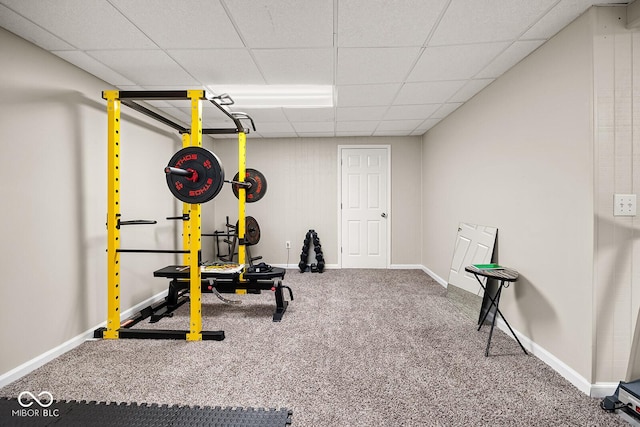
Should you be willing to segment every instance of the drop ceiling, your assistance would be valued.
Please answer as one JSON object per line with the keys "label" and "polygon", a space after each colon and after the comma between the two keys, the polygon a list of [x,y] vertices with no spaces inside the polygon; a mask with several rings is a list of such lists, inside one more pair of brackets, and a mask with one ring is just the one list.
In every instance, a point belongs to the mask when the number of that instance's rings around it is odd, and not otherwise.
{"label": "drop ceiling", "polygon": [[[575,0],[0,0],[0,26],[123,90],[206,89],[214,94],[226,92],[225,88],[241,85],[308,85],[329,86],[333,93],[333,106],[246,108],[238,103],[230,109],[249,113],[258,128],[250,137],[420,136],[594,5],[603,1]],[[189,122],[189,106],[175,101],[154,101],[151,106],[185,124]],[[212,105],[204,110],[204,127],[229,127],[225,117]],[[611,0],[605,3],[625,4],[629,2]]]}

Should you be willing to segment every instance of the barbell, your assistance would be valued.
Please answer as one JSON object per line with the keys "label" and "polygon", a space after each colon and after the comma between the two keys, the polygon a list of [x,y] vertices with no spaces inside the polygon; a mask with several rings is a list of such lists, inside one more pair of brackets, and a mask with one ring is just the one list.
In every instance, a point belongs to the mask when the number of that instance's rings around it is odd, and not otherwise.
{"label": "barbell", "polygon": [[213,152],[201,147],[194,146],[183,148],[174,154],[164,170],[168,187],[174,196],[183,202],[191,204],[200,204],[210,201],[218,195],[222,188],[224,183],[231,183],[234,195],[239,198],[239,188],[245,188],[246,202],[256,202],[264,196],[267,186],[266,179],[263,174],[254,169],[247,168],[244,181],[239,181],[239,173],[235,175],[234,179],[230,181],[224,179],[224,170],[218,157]]}
{"label": "barbell", "polygon": [[267,189],[267,182],[265,176],[256,169],[248,168],[246,170],[244,182],[242,183],[238,181],[239,177],[239,173],[235,174],[233,181],[229,181],[233,184],[232,189],[235,196],[239,199],[239,189],[243,184],[246,188],[245,197],[246,203],[252,203],[261,200]]}

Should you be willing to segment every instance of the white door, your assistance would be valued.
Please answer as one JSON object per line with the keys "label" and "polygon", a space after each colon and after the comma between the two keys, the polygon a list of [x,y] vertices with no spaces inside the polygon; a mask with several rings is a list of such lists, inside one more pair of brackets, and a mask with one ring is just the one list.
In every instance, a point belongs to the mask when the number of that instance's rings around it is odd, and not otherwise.
{"label": "white door", "polygon": [[341,264],[343,268],[387,268],[389,263],[388,258],[388,226],[389,216],[388,205],[389,151],[388,147],[376,148],[351,148],[341,147],[341,164]]}
{"label": "white door", "polygon": [[[497,234],[497,228],[465,223],[460,223],[457,236],[449,277],[449,283],[453,285],[475,294],[480,295],[481,288],[474,275],[465,271],[465,267],[474,264],[486,264],[491,262],[494,247]],[[482,278],[484,284],[487,280]]]}

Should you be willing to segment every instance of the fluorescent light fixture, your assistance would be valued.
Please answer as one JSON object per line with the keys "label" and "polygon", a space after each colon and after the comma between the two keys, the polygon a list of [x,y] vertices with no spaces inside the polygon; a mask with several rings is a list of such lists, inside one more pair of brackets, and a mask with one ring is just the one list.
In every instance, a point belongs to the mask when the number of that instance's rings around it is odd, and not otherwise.
{"label": "fluorescent light fixture", "polygon": [[330,85],[219,85],[214,86],[209,86],[209,91],[217,95],[225,93],[229,95],[235,102],[234,107],[255,108],[279,108],[283,107],[302,108],[312,108],[333,107],[333,87]]}

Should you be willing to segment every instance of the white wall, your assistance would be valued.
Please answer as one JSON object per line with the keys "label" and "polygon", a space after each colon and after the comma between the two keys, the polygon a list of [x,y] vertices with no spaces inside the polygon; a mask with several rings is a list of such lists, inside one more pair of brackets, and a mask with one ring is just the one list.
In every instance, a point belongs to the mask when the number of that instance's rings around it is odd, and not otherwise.
{"label": "white wall", "polygon": [[[261,171],[267,179],[268,187],[265,197],[256,203],[247,204],[246,213],[257,220],[261,229],[261,239],[258,245],[251,248],[253,256],[261,255],[268,264],[297,264],[305,234],[310,229],[315,229],[320,239],[325,259],[328,265],[337,265],[339,261],[338,252],[338,145],[390,144],[391,148],[391,161],[392,203],[390,216],[392,237],[391,254],[391,263],[398,265],[418,265],[420,261],[420,214],[421,206],[420,185],[421,139],[417,137],[381,137],[256,139],[249,137],[247,144],[247,166]],[[206,227],[222,230],[227,214],[233,224],[237,219],[237,200],[227,185],[214,200],[203,208],[204,216],[211,216],[210,212],[215,211],[216,223],[205,225],[206,232],[213,232]],[[233,140],[215,140],[213,151],[220,157],[225,169],[225,174],[231,179],[237,171],[237,142]],[[284,241],[291,241],[291,249],[288,255]],[[212,253],[203,252],[205,257],[212,258]]]}
{"label": "white wall", "polygon": [[428,132],[423,138],[423,264],[443,279],[447,279],[458,223],[464,221],[498,228],[498,262],[519,270],[521,279],[502,294],[501,309],[513,327],[550,352],[588,380],[592,380],[592,325],[593,203],[592,56],[591,33],[593,14],[588,12]]}
{"label": "white wall", "polygon": [[639,223],[635,217],[613,217],[613,193],[637,193],[640,188],[640,139],[637,131],[640,121],[640,32],[625,29],[625,9],[615,8],[601,8],[595,18],[594,29],[594,86],[596,130],[595,195],[596,247],[594,273],[594,293],[595,299],[593,320],[595,327],[596,356],[595,375],[596,381],[605,381],[625,378],[633,334],[640,303],[640,257]]}
{"label": "white wall", "polygon": [[[0,292],[0,339],[3,349],[0,356],[0,375],[44,353],[106,320],[106,108],[100,92],[110,88],[102,81],[0,28],[0,56],[5,59],[0,70],[0,157],[2,161],[0,193],[2,204],[0,227],[0,269],[2,273]],[[130,227],[122,229],[122,247],[174,247],[175,224],[160,219],[173,214],[176,204],[166,186],[162,169],[178,146],[179,138],[135,118],[123,111],[122,130],[122,193],[121,200],[123,219],[159,219],[158,226]],[[132,255],[122,256],[122,285],[121,302],[123,310],[156,294],[168,286],[163,280],[152,278],[152,271],[173,262],[173,255]]]}

